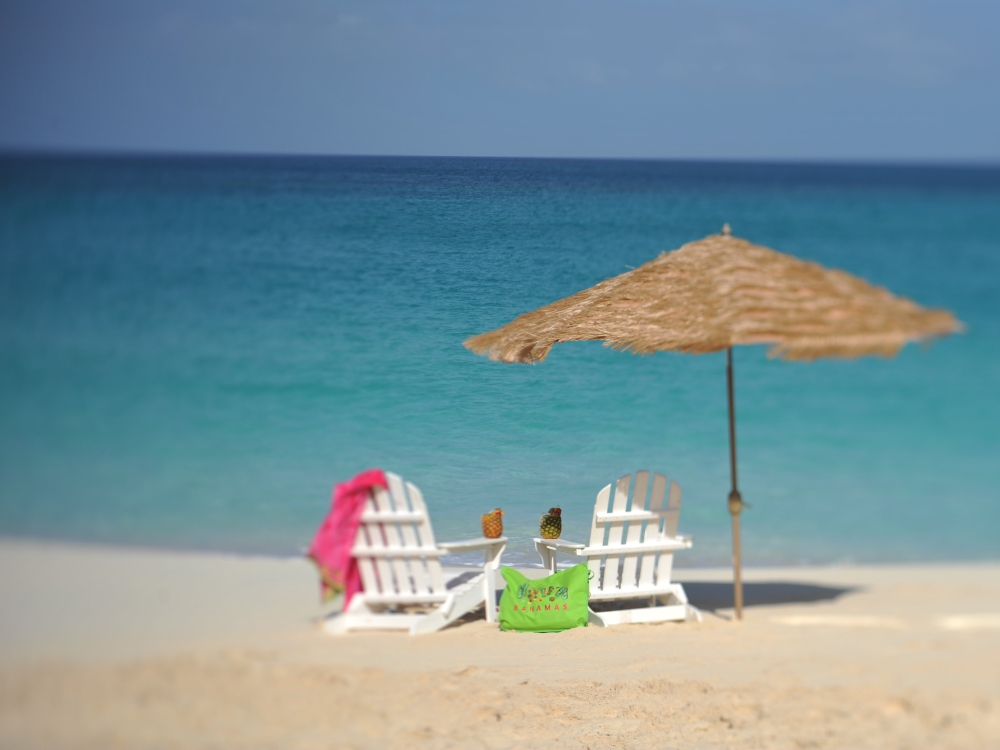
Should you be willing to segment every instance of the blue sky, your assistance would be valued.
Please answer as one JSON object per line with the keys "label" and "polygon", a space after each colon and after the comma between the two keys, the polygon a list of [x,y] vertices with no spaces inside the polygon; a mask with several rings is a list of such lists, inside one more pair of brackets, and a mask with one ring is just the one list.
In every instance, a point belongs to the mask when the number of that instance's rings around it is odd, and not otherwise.
{"label": "blue sky", "polygon": [[668,1],[396,2],[230,1],[93,0],[70,2],[0,0],[0,148],[339,154],[389,154],[754,159],[947,160],[997,161],[1000,146],[1000,2],[826,2]]}

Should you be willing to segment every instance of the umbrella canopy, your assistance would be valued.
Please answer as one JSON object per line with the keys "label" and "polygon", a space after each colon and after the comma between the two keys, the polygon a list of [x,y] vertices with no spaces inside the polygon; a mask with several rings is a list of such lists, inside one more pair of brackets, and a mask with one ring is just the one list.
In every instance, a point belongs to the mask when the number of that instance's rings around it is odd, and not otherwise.
{"label": "umbrella canopy", "polygon": [[769,355],[792,360],[811,360],[822,357],[893,356],[907,343],[961,331],[961,323],[948,311],[927,309],[845,272],[831,269],[722,233],[686,245],[595,286],[521,316],[498,329],[467,339],[465,347],[498,361],[530,363],[544,360],[554,343],[600,339],[611,347],[644,354],[665,350],[698,354],[720,351],[738,344],[772,344]]}
{"label": "umbrella canopy", "polygon": [[542,362],[554,344],[569,341],[601,340],[609,347],[644,354],[665,350],[699,354],[727,350],[731,490],[727,501],[733,525],[734,603],[737,619],[742,615],[739,515],[744,505],[737,484],[735,413],[731,346],[742,344],[768,344],[770,357],[808,361],[824,357],[854,358],[866,355],[894,356],[906,343],[927,340],[962,330],[962,324],[947,310],[927,309],[843,271],[833,270],[733,237],[727,224],[722,233],[695,241],[597,285],[523,315],[497,329],[465,340],[466,348],[495,360],[513,363]]}

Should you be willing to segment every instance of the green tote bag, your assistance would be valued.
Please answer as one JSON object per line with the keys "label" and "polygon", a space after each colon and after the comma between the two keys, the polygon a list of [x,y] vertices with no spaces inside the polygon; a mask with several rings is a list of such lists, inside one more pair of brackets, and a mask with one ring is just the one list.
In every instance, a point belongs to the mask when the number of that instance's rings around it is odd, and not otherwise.
{"label": "green tote bag", "polygon": [[504,566],[500,571],[507,584],[501,596],[499,611],[499,622],[502,630],[541,632],[554,632],[587,625],[589,614],[589,571],[586,564],[579,564],[544,578],[530,580],[515,569]]}

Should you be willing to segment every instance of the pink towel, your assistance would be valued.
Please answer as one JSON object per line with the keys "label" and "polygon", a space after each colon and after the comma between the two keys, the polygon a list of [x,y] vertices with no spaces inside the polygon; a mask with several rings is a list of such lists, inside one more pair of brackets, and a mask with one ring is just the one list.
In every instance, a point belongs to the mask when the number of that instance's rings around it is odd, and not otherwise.
{"label": "pink towel", "polygon": [[343,592],[345,596],[344,605],[345,610],[354,594],[363,589],[357,562],[351,554],[360,520],[369,494],[374,487],[388,488],[384,473],[376,468],[361,473],[348,482],[335,486],[330,510],[317,531],[310,547],[308,555],[317,566],[321,580],[321,597],[324,602]]}

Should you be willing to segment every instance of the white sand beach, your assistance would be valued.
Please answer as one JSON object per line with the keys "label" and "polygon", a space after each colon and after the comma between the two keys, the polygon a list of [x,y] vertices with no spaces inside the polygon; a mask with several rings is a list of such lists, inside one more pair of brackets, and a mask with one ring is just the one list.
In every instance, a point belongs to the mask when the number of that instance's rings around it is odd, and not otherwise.
{"label": "white sand beach", "polygon": [[425,637],[380,633],[333,638],[320,634],[315,572],[302,560],[137,550],[9,540],[0,542],[0,742],[3,748],[551,748],[1000,748],[1000,563],[748,569],[745,622],[732,622],[727,570],[678,570],[693,602],[704,608],[704,622],[587,628],[556,634],[512,634],[476,619]]}

